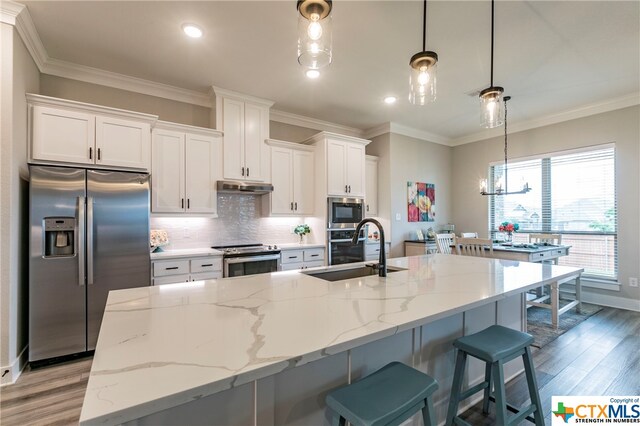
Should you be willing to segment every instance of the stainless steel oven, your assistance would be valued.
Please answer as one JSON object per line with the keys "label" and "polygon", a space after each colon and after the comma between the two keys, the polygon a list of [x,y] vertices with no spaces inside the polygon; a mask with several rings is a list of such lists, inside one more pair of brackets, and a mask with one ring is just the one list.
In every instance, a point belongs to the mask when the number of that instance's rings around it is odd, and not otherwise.
{"label": "stainless steel oven", "polygon": [[260,244],[217,247],[211,247],[223,251],[223,277],[233,277],[273,272],[281,270],[281,260],[280,249],[276,246],[267,246]]}
{"label": "stainless steel oven", "polygon": [[360,221],[364,218],[363,207],[363,200],[354,198],[328,198],[328,229],[354,229]]}
{"label": "stainless steel oven", "polygon": [[358,262],[361,262],[365,260],[365,247],[364,245],[365,239],[363,231],[361,231],[357,244],[353,245],[351,241],[355,231],[355,229],[344,229],[340,230],[328,230],[328,235],[329,257],[328,261],[329,265],[334,265]]}

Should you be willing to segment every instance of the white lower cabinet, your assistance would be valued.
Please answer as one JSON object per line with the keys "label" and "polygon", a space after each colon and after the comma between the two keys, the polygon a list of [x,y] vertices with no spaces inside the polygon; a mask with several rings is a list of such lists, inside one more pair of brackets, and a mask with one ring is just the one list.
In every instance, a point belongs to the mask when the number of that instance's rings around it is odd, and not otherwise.
{"label": "white lower cabinet", "polygon": [[[380,250],[380,243],[365,243],[365,261],[375,261],[379,260]],[[386,250],[384,251],[388,258],[388,256],[390,249],[390,243],[385,243]]]}
{"label": "white lower cabinet", "polygon": [[223,265],[222,256],[204,256],[202,257],[187,258],[164,260],[158,260],[152,261],[152,284],[157,285],[196,281],[210,279],[222,278],[222,267]]}
{"label": "white lower cabinet", "polygon": [[325,250],[323,246],[318,248],[312,248],[287,250],[283,249],[281,253],[281,266],[283,271],[290,270],[297,270],[310,268],[324,266],[325,262]]}

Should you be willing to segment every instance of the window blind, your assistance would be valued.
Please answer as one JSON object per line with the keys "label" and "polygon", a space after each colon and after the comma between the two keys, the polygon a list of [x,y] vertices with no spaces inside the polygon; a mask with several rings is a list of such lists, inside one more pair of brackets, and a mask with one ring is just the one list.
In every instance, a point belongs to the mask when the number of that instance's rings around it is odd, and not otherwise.
{"label": "window blind", "polygon": [[[559,260],[560,264],[585,268],[585,274],[605,279],[617,279],[617,221],[615,175],[615,146],[607,145],[577,152],[544,155],[540,158],[508,163],[508,191],[518,191],[526,181],[533,189],[527,194],[489,197],[489,229],[493,236],[501,222],[508,221],[520,224],[520,234],[514,241],[525,242],[527,233],[562,233],[562,244],[571,246],[570,255]],[[495,164],[489,168],[489,181],[494,183],[504,176],[504,165]]]}

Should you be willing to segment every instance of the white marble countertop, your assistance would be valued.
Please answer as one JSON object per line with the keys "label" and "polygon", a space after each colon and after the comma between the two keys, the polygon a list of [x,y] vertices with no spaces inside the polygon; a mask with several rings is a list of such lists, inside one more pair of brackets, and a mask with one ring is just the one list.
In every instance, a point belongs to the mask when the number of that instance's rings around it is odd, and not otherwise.
{"label": "white marble countertop", "polygon": [[305,250],[303,249],[318,248],[325,248],[325,244],[315,244],[311,243],[307,244],[307,243],[302,244],[296,243],[286,243],[284,244],[277,244],[278,247],[283,251],[293,250],[300,249]]}
{"label": "white marble countertop", "polygon": [[577,268],[484,258],[434,254],[417,257],[390,259],[388,265],[408,269],[390,273],[385,279],[376,276],[330,282],[292,271],[190,283],[112,291],[109,295],[80,418],[82,424],[117,424],[169,408],[352,348],[564,278],[579,274],[581,270]]}
{"label": "white marble countertop", "polygon": [[189,257],[206,256],[222,256],[223,252],[219,250],[208,248],[203,248],[199,249],[187,249],[167,250],[161,251],[163,252],[150,253],[150,260],[161,260],[168,259]]}

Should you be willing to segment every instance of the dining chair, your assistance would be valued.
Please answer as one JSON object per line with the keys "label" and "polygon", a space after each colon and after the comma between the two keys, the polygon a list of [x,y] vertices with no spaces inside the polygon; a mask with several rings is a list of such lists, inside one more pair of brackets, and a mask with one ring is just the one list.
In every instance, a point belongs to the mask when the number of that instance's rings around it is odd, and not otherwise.
{"label": "dining chair", "polygon": [[476,232],[462,232],[461,235],[462,238],[478,238],[478,233]]}
{"label": "dining chair", "polygon": [[[545,234],[541,233],[539,234],[529,234],[529,243],[534,244],[545,243],[555,245],[561,245],[562,239],[562,234]],[[553,262],[557,265],[558,263],[558,258],[555,258]]]}
{"label": "dining chair", "polygon": [[456,251],[458,255],[473,256],[485,257],[488,252],[490,258],[493,254],[493,244],[492,240],[488,239],[472,238],[458,238],[455,243]]}
{"label": "dining chair", "polygon": [[442,234],[436,234],[437,252],[443,254],[452,254],[451,246],[455,243],[456,237],[454,233],[444,233]]}

